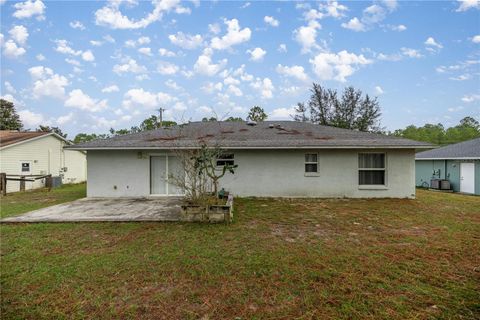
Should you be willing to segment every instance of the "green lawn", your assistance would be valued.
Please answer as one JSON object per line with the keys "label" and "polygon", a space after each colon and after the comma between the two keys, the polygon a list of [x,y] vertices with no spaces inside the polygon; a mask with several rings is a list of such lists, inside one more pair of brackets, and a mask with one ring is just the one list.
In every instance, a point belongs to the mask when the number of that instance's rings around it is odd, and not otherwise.
{"label": "green lawn", "polygon": [[[461,319],[480,319],[480,197],[436,193],[419,190],[417,200],[314,200],[236,199],[236,221],[229,225],[210,225],[179,223],[90,223],[1,225],[1,305],[2,319],[140,319]],[[13,215],[16,210],[2,200],[3,210]]]}
{"label": "green lawn", "polygon": [[26,192],[19,192],[8,194],[2,198],[0,195],[0,217],[2,218],[19,214],[65,202],[72,201],[86,196],[85,183],[80,184],[74,184],[64,185],[58,188],[55,188],[50,191],[44,188]]}

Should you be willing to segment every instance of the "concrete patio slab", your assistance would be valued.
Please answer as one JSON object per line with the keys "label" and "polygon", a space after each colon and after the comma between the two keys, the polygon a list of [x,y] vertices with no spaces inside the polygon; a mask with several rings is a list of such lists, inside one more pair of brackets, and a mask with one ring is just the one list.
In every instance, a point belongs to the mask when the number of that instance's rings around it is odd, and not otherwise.
{"label": "concrete patio slab", "polygon": [[161,198],[86,198],[62,204],[52,206],[29,212],[18,216],[1,219],[0,222],[11,223],[40,222],[119,222],[142,221],[184,221],[181,211],[182,197],[163,197]]}

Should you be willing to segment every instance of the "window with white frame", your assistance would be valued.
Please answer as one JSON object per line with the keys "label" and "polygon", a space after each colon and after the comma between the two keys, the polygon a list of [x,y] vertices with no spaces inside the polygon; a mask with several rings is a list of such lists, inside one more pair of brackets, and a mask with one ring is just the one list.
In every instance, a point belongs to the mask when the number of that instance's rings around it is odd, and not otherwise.
{"label": "window with white frame", "polygon": [[318,171],[318,155],[315,153],[307,153],[309,154],[305,154],[305,173],[317,173]]}
{"label": "window with white frame", "polygon": [[226,153],[219,156],[216,161],[216,165],[222,167],[226,165],[234,166],[234,154],[230,153]]}
{"label": "window with white frame", "polygon": [[358,155],[359,185],[386,185],[386,158],[385,153],[359,153]]}

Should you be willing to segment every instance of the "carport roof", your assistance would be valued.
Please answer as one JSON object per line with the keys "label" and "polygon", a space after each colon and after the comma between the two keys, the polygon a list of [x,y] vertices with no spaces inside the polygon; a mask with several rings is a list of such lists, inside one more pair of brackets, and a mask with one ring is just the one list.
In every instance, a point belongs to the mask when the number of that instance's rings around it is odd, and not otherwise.
{"label": "carport roof", "polygon": [[443,147],[433,150],[424,151],[416,154],[416,160],[442,159],[480,159],[480,138],[475,139],[459,143]]}
{"label": "carport roof", "polygon": [[428,149],[433,148],[431,144],[385,135],[318,125],[306,122],[284,121],[266,121],[251,125],[246,122],[234,122],[216,121],[214,122],[192,122],[171,127],[96,140],[67,147],[71,149],[84,150],[123,149],[180,149],[197,148],[204,143],[208,145],[218,145],[224,148],[235,149],[265,149],[322,148],[402,148]]}

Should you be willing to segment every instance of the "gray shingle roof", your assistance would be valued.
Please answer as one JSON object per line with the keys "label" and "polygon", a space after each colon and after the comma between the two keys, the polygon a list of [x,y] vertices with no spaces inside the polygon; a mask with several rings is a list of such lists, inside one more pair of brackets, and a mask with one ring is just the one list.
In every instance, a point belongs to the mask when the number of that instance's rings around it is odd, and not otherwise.
{"label": "gray shingle roof", "polygon": [[101,139],[75,145],[67,148],[87,150],[92,149],[166,149],[198,147],[204,141],[210,145],[217,144],[225,148],[235,149],[274,148],[396,148],[431,148],[431,144],[396,137],[312,124],[303,122],[285,121],[267,121],[251,126],[244,122],[223,122],[191,122],[187,124],[173,127],[119,136],[107,139]]}
{"label": "gray shingle roof", "polygon": [[416,154],[416,159],[449,159],[456,158],[475,159],[480,159],[480,138],[471,140],[451,145],[432,150],[421,152]]}

